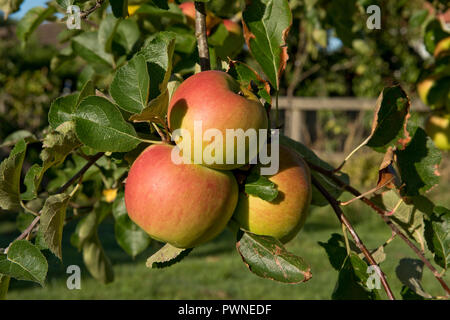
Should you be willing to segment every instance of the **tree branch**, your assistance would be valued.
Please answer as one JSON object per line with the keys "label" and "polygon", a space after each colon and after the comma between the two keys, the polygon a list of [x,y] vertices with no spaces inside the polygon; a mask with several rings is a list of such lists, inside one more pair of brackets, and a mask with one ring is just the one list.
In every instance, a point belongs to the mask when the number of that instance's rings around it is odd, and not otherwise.
{"label": "tree branch", "polygon": [[100,158],[104,155],[104,152],[99,152],[90,158],[90,159],[78,172],[61,187],[59,188],[55,194],[63,193],[71,185],[77,180],[82,177],[83,174]]}
{"label": "tree branch", "polygon": [[104,0],[97,0],[95,5],[90,8],[86,10],[81,12],[80,14],[80,18],[83,19],[88,19],[86,18],[96,10],[101,7],[102,3],[103,5]]}
{"label": "tree branch", "polygon": [[4,254],[8,254],[7,253],[10,247],[14,241],[21,240],[27,237],[32,231],[36,225],[39,221],[40,220],[40,216],[36,216],[35,218],[25,230],[13,241],[12,241],[4,251]]}
{"label": "tree branch", "polygon": [[369,199],[363,196],[361,197],[362,194],[356,189],[340,180],[333,172],[325,169],[310,162],[305,160],[310,168],[326,176],[332,180],[340,187],[344,190],[351,193],[362,201],[367,205],[377,212],[386,224],[390,227],[392,231],[402,239],[416,254],[419,258],[429,269],[433,274],[437,280],[441,285],[448,295],[450,295],[450,289],[446,283],[442,278],[442,276],[431,263],[406,235],[395,225],[389,217],[389,212],[386,211],[379,207]]}
{"label": "tree branch", "polygon": [[340,206],[338,201],[331,195],[328,192],[317,180],[314,176],[311,176],[313,185],[318,189],[321,194],[325,197],[332,207],[341,223],[345,226],[351,235],[355,242],[355,243],[362,252],[370,264],[376,267],[375,269],[380,278],[382,284],[385,291],[387,295],[390,300],[396,300],[391,290],[383,272],[374,259],[363,243],[354,229],[344,214]]}
{"label": "tree branch", "polygon": [[196,1],[195,4],[196,13],[195,14],[195,34],[197,39],[199,58],[200,65],[202,71],[210,70],[211,66],[210,65],[210,61],[209,50],[207,41],[206,18],[206,14],[205,3]]}

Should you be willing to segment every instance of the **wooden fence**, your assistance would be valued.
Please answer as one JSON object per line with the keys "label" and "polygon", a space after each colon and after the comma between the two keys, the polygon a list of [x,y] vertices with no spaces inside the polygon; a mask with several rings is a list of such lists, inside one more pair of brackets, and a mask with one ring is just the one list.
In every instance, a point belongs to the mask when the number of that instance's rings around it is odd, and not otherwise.
{"label": "wooden fence", "polygon": [[[291,98],[285,97],[279,97],[278,103],[280,110],[286,110],[285,123],[285,134],[291,138],[298,141],[304,142],[303,140],[301,127],[304,122],[304,111],[330,110],[335,111],[362,111],[361,113],[368,111],[375,111],[376,99],[347,97],[295,97]],[[418,99],[412,100],[412,110],[418,112],[425,112],[430,109]]]}

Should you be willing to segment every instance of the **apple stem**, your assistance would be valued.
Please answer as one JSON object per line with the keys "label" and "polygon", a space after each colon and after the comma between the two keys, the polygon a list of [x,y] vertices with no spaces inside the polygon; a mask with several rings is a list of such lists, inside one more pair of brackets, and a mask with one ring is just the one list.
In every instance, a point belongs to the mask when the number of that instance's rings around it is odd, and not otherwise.
{"label": "apple stem", "polygon": [[206,14],[205,3],[196,1],[195,4],[196,13],[195,14],[195,33],[197,40],[199,56],[199,60],[201,71],[211,70],[209,51],[207,39],[206,18]]}

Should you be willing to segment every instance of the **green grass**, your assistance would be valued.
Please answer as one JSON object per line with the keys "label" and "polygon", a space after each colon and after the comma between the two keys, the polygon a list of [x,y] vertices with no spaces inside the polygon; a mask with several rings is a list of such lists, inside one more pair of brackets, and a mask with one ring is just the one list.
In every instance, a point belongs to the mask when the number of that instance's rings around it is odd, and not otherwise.
{"label": "green grass", "polygon": [[[137,257],[134,261],[123,252],[115,242],[112,222],[108,222],[100,229],[100,237],[114,265],[115,281],[107,286],[94,280],[83,266],[81,255],[69,244],[69,238],[74,226],[69,226],[64,238],[63,263],[58,262],[55,257],[47,253],[50,267],[47,281],[44,288],[29,282],[12,280],[7,299],[330,299],[338,274],[331,266],[324,250],[318,243],[327,241],[332,233],[342,233],[341,227],[330,207],[312,209],[309,218],[304,228],[297,237],[286,246],[289,250],[301,256],[310,263],[313,276],[308,282],[294,285],[284,284],[257,277],[246,268],[234,247],[234,240],[231,232],[227,230],[213,241],[197,248],[183,261],[168,268],[152,270],[145,267],[145,260],[153,252],[159,248],[160,244],[154,242],[147,251]],[[384,243],[390,236],[390,231],[376,214],[358,202],[348,207],[346,211],[360,236],[369,249],[373,249]],[[400,239],[396,239],[386,247],[387,258],[381,265],[396,296],[400,298],[401,283],[394,274],[400,259],[414,256],[414,254]],[[76,264],[82,267],[81,290],[68,290],[66,286],[67,275],[65,271],[70,264]],[[429,270],[425,269],[423,277],[423,287],[433,295],[443,295],[442,289]],[[0,247],[16,235],[0,236]]]}

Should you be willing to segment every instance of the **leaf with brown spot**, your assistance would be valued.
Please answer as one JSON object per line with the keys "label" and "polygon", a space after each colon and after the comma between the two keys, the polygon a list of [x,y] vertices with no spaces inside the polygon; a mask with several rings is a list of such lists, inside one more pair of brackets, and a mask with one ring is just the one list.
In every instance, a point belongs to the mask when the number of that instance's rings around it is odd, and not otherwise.
{"label": "leaf with brown spot", "polygon": [[269,103],[271,103],[271,97],[270,90],[271,92],[270,84],[259,75],[253,68],[246,64],[242,62],[234,60],[229,60],[229,67],[227,71],[230,74],[235,78],[236,78],[241,85],[246,87],[250,90],[252,90],[252,85],[256,86],[258,90],[258,95],[263,98]]}
{"label": "leaf with brown spot", "polygon": [[307,281],[312,277],[310,267],[302,258],[291,253],[286,250],[281,242],[273,237],[256,235],[248,232],[239,231],[237,238],[236,247],[244,263],[252,272],[261,277],[270,279],[276,281],[293,284]]}
{"label": "leaf with brown spot", "polygon": [[243,13],[243,24],[244,36],[246,43],[255,59],[258,63],[274,88],[279,91],[280,77],[285,68],[288,57],[286,39],[290,28],[292,24],[292,14],[287,0],[253,0],[247,2],[246,7]]}
{"label": "leaf with brown spot", "polygon": [[394,156],[395,156],[393,148],[389,147],[384,157],[379,169],[379,173],[377,185],[378,188],[385,187],[391,189],[400,187],[400,179],[393,165],[394,161]]}

